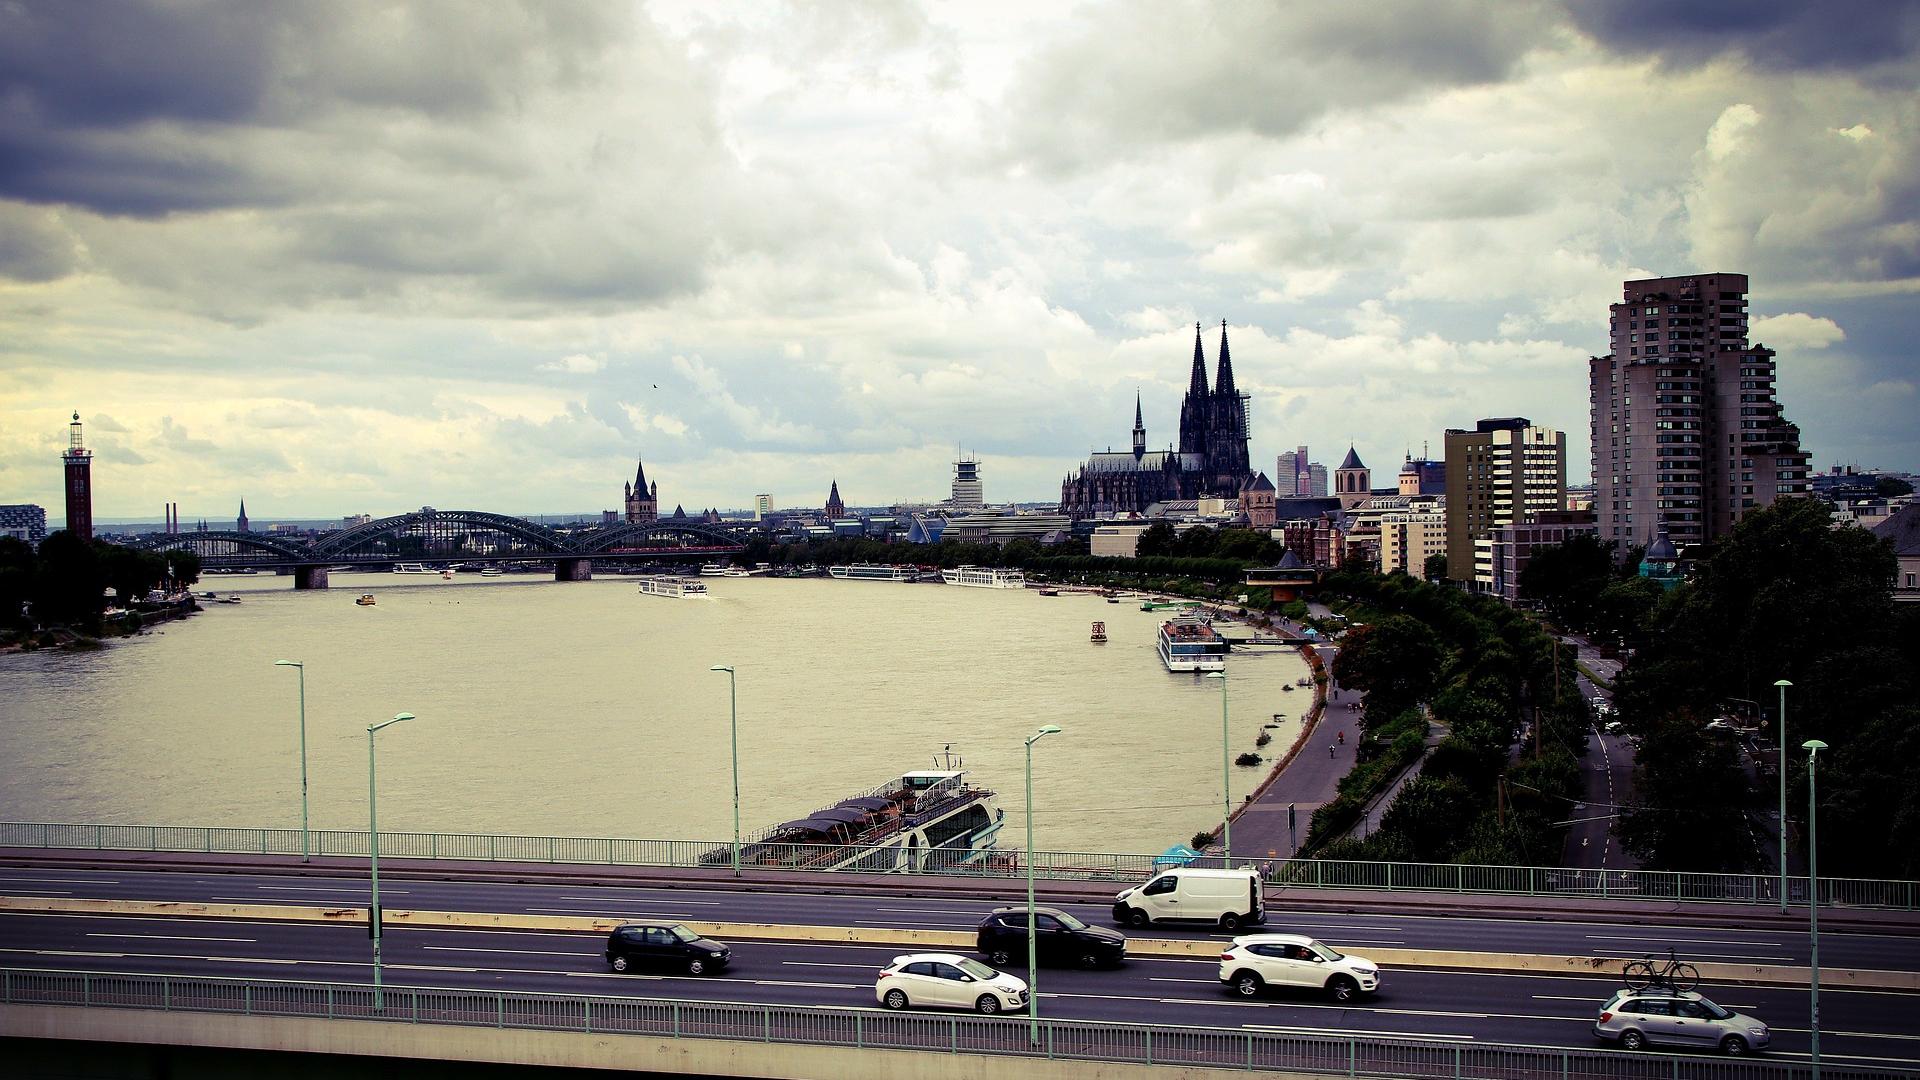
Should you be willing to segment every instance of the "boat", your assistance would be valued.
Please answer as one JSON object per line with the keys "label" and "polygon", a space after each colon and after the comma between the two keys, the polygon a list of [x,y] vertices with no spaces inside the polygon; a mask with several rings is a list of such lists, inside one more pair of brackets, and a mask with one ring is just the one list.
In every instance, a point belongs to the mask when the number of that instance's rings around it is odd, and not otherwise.
{"label": "boat", "polygon": [[919,573],[916,567],[906,566],[855,564],[842,566],[830,566],[827,571],[832,578],[847,580],[898,581],[902,582],[915,580]]}
{"label": "boat", "polygon": [[731,567],[724,571],[723,576],[730,578],[744,578],[752,576],[752,572],[746,569],[737,567]]}
{"label": "boat", "polygon": [[504,572],[501,568],[494,566],[483,567],[479,572],[480,576],[485,577],[496,577],[503,576]]}
{"label": "boat", "polygon": [[434,575],[441,572],[420,563],[395,563],[392,573],[407,575]]}
{"label": "boat", "polygon": [[707,598],[709,594],[706,585],[693,579],[663,576],[642,577],[637,588],[643,594],[688,599],[700,599]]}
{"label": "boat", "polygon": [[439,572],[443,580],[453,580],[454,576],[454,570],[451,568],[444,568]]}
{"label": "boat", "polygon": [[355,600],[356,605],[361,606],[375,606],[376,600],[374,594],[363,594]]}
{"label": "boat", "polygon": [[982,588],[1024,588],[1025,580],[1022,571],[965,565],[956,568],[940,570],[942,579],[946,585]]}
{"label": "boat", "polygon": [[1093,621],[1092,626],[1090,642],[1105,644],[1108,640],[1108,636],[1106,630],[1104,621]]}
{"label": "boat", "polygon": [[727,572],[727,568],[726,564],[714,563],[712,564],[704,564],[699,569],[699,575],[712,577],[725,576]]}
{"label": "boat", "polygon": [[1059,595],[1059,590],[1054,588],[1043,588],[1038,589],[1038,595],[1045,597],[1054,597]]}
{"label": "boat", "polygon": [[1170,672],[1200,672],[1223,671],[1228,644],[1206,619],[1194,617],[1180,616],[1168,620],[1161,624],[1158,637],[1158,653]]}
{"label": "boat", "polygon": [[[994,791],[972,784],[958,757],[949,749],[935,757],[931,769],[907,772],[879,786],[742,838],[739,855],[741,866],[815,870],[852,870],[893,873],[954,872],[986,860],[1002,827],[1004,812],[994,804]],[[700,858],[704,865],[725,866],[732,860],[730,844],[708,849]]]}

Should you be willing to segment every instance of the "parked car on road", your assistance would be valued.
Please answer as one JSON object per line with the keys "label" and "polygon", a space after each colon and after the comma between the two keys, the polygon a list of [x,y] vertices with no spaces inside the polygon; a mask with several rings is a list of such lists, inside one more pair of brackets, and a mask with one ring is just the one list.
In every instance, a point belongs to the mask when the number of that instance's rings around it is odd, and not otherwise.
{"label": "parked car on road", "polygon": [[947,953],[901,954],[878,973],[875,990],[877,1000],[888,1009],[899,1010],[915,1005],[970,1009],[986,1015],[1025,1008],[1029,1000],[1026,981],[994,969],[971,958]]}
{"label": "parked car on road", "polygon": [[1622,988],[1602,1005],[1592,1031],[1597,1038],[1618,1042],[1624,1049],[1635,1050],[1651,1045],[1717,1049],[1729,1055],[1740,1055],[1765,1049],[1771,1040],[1769,1028],[1756,1018],[1728,1010],[1697,993],[1653,989],[1635,990]]}
{"label": "parked car on road", "polygon": [[[1036,906],[1034,913],[1036,959],[1043,964],[1073,964],[1088,968],[1119,964],[1125,957],[1126,937],[1114,930],[1089,925],[1062,909]],[[992,965],[1003,968],[1023,961],[1027,953],[1027,909],[1023,907],[998,907],[978,925],[977,949]]]}
{"label": "parked car on road", "polygon": [[1365,957],[1341,953],[1313,938],[1302,935],[1274,933],[1237,937],[1220,957],[1219,981],[1241,997],[1256,997],[1269,987],[1306,988],[1325,991],[1339,1002],[1351,1001],[1363,994],[1376,992],[1380,985],[1380,969]]}
{"label": "parked car on road", "polygon": [[693,975],[701,975],[719,971],[730,962],[730,947],[703,937],[686,927],[676,923],[622,925],[609,934],[604,956],[613,971],[623,973],[639,968],[678,969]]}

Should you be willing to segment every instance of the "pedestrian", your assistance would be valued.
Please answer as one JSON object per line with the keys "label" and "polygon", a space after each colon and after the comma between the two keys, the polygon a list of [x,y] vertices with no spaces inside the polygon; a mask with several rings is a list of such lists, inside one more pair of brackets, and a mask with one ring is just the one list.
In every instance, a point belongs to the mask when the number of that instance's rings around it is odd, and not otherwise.
{"label": "pedestrian", "polygon": [[1344,731],[1343,729],[1337,732],[1337,738],[1338,744],[1343,745],[1344,743]]}
{"label": "pedestrian", "polygon": [[1330,758],[1336,757],[1336,744],[1329,744],[1329,750]]}

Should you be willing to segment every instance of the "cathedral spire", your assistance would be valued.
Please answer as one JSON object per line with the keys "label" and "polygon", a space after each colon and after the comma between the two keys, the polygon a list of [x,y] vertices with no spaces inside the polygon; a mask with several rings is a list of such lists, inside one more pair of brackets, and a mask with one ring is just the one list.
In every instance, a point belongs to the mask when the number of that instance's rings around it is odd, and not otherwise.
{"label": "cathedral spire", "polygon": [[1230,358],[1227,331],[1227,322],[1223,318],[1215,392],[1223,398],[1236,396],[1236,392]]}
{"label": "cathedral spire", "polygon": [[1137,460],[1145,454],[1146,438],[1142,415],[1140,396],[1137,389],[1136,394],[1136,414],[1133,432],[1133,455]]}
{"label": "cathedral spire", "polygon": [[1189,396],[1196,398],[1205,397],[1209,392],[1205,369],[1201,335],[1201,324],[1196,323],[1196,332],[1194,352],[1190,377]]}
{"label": "cathedral spire", "polygon": [[648,485],[645,477],[643,460],[637,459],[638,464],[634,486],[635,491],[648,491]]}

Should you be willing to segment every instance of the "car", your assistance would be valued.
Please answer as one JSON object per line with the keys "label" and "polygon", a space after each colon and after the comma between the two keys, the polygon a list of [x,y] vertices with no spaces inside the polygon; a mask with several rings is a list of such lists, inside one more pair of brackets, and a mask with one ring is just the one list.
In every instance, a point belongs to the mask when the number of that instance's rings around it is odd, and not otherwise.
{"label": "car", "polygon": [[969,957],[948,953],[922,953],[896,956],[890,964],[879,972],[875,987],[876,999],[888,1009],[899,1010],[914,1006],[929,1006],[970,1009],[987,1016],[1027,1008],[1029,997],[1026,981],[999,971]]}
{"label": "car", "polygon": [[1233,938],[1229,949],[1221,954],[1218,979],[1240,997],[1256,997],[1269,987],[1322,989],[1337,1001],[1346,1002],[1377,991],[1382,983],[1379,966],[1364,957],[1342,953],[1305,934],[1265,933]]}
{"label": "car", "polygon": [[696,976],[717,972],[727,966],[732,956],[728,946],[706,938],[679,923],[642,923],[622,925],[609,934],[605,951],[606,960],[613,972],[622,973],[642,968],[677,969]]}
{"label": "car", "polygon": [[1728,1010],[1697,993],[1655,989],[1635,990],[1623,988],[1612,995],[1599,1011],[1592,1031],[1598,1039],[1617,1042],[1625,1049],[1637,1050],[1650,1045],[1710,1048],[1735,1056],[1764,1050],[1770,1043],[1769,1028],[1756,1018]]}
{"label": "car", "polygon": [[[1037,907],[1033,909],[1035,931],[1035,957],[1041,963],[1075,964],[1089,968],[1120,964],[1125,957],[1126,941],[1125,935],[1110,929],[1092,926],[1059,908]],[[1022,961],[1027,953],[1028,913],[1026,907],[998,907],[978,925],[977,948],[992,966],[1003,968]]]}
{"label": "car", "polygon": [[1123,890],[1115,898],[1112,915],[1116,923],[1141,928],[1161,922],[1208,922],[1231,934],[1244,926],[1264,923],[1263,885],[1259,871],[1250,867],[1221,869],[1180,867],[1163,870],[1144,884]]}

